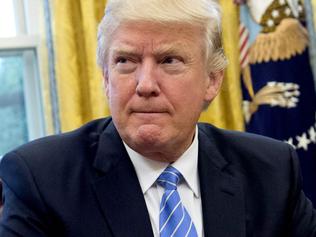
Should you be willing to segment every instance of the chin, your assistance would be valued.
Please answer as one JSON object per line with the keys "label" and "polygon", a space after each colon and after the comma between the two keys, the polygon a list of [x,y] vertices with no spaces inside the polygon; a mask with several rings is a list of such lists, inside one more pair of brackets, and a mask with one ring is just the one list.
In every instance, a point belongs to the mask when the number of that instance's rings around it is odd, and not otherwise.
{"label": "chin", "polygon": [[163,131],[162,127],[155,125],[142,125],[142,126],[132,129],[131,129],[123,135],[123,139],[130,147],[139,152],[139,150],[148,151],[162,148],[166,143],[167,137],[165,133]]}
{"label": "chin", "polygon": [[143,125],[138,128],[135,134],[136,138],[135,141],[137,141],[146,145],[153,145],[158,144],[161,142],[163,134],[162,128],[160,126],[151,124],[149,125]]}

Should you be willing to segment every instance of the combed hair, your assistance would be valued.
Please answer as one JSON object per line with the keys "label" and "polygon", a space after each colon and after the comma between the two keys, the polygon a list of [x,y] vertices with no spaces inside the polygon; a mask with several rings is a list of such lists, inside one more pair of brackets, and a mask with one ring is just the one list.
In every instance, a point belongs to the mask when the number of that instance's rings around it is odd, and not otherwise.
{"label": "combed hair", "polygon": [[179,23],[192,25],[202,28],[205,36],[205,49],[202,49],[206,58],[207,68],[209,72],[214,72],[223,70],[227,64],[226,58],[223,52],[221,40],[221,13],[219,5],[213,0],[127,0],[108,0],[104,16],[98,28],[97,64],[103,69],[106,66],[108,53],[111,37],[117,28],[124,22],[137,22],[141,21],[165,24]]}

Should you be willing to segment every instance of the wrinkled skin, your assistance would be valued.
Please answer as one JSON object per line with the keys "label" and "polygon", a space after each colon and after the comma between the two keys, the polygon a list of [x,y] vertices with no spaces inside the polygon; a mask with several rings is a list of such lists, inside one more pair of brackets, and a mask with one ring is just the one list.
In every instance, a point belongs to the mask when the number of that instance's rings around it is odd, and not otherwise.
{"label": "wrinkled skin", "polygon": [[114,123],[122,139],[133,149],[149,159],[172,162],[176,160],[190,145],[194,136],[196,124],[204,105],[212,100],[218,93],[222,79],[222,72],[210,73],[205,64],[205,57],[203,53],[202,33],[199,27],[179,24],[175,24],[171,26],[155,23],[131,22],[121,24],[112,36],[106,65],[104,69],[104,82]]}

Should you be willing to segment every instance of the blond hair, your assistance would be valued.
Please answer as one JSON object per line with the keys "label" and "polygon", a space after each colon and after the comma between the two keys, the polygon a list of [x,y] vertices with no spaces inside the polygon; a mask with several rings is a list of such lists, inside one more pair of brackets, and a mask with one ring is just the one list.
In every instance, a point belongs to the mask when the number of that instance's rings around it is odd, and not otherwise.
{"label": "blond hair", "polygon": [[226,58],[223,52],[221,41],[221,14],[219,5],[213,0],[128,0],[108,0],[104,16],[98,28],[97,64],[103,69],[107,63],[107,58],[111,37],[117,28],[124,22],[137,22],[142,21],[166,24],[178,23],[191,25],[199,27],[202,29],[205,36],[204,41],[205,48],[202,49],[206,59],[207,70],[210,72],[214,72],[223,70],[227,64]]}

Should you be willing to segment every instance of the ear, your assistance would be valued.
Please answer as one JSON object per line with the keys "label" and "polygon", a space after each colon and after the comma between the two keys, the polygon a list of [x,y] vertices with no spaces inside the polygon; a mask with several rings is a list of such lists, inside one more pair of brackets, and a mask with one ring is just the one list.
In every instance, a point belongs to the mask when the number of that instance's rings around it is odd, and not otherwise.
{"label": "ear", "polygon": [[108,79],[109,81],[108,76],[108,71],[109,70],[105,69],[103,71],[103,85],[105,93],[108,99],[109,97],[109,85],[108,87],[109,82]]}
{"label": "ear", "polygon": [[222,84],[224,73],[224,71],[222,70],[220,71],[214,72],[210,72],[208,76],[208,84],[206,89],[205,100],[206,102],[210,103],[218,94],[220,90]]}

